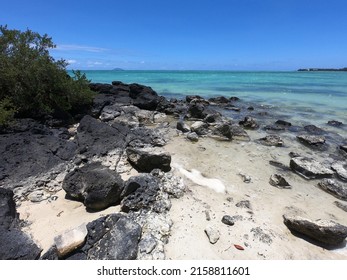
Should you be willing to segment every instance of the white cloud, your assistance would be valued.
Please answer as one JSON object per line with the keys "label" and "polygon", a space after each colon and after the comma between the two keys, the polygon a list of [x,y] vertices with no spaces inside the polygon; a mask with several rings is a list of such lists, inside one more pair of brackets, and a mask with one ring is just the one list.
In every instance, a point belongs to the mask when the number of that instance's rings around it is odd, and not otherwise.
{"label": "white cloud", "polygon": [[103,48],[90,46],[78,45],[67,45],[61,44],[63,45],[57,45],[57,48],[56,46],[55,50],[60,51],[81,51],[98,53],[107,51],[109,49]]}
{"label": "white cloud", "polygon": [[77,62],[77,60],[71,59],[67,60],[67,63],[70,64],[76,64]]}

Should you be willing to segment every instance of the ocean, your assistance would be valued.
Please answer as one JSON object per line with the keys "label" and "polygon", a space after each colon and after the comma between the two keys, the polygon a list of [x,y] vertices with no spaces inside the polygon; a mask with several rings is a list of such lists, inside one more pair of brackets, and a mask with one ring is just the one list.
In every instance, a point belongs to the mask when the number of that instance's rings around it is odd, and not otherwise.
{"label": "ocean", "polygon": [[95,71],[83,71],[92,82],[107,83],[114,81],[121,81],[125,83],[140,83],[151,87],[159,94],[169,98],[183,98],[187,95],[199,95],[203,97],[224,96],[228,97],[235,96],[250,104],[260,104],[266,109],[276,113],[283,117],[300,124],[312,123],[316,125],[325,126],[328,120],[337,120],[347,124],[347,72],[299,72],[295,71],[287,72],[254,72],[232,71],[107,71],[101,70]]}

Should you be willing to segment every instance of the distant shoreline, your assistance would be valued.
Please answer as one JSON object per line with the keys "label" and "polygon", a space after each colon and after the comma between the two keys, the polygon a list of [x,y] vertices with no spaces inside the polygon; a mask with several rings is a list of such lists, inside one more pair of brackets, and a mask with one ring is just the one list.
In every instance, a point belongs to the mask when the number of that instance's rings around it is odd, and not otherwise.
{"label": "distant shoreline", "polygon": [[317,71],[315,72],[319,71],[324,72],[328,71],[332,72],[333,71],[337,71],[341,72],[343,71],[347,72],[347,67],[343,67],[345,68],[337,68],[339,69],[333,68],[304,68],[296,70],[298,71],[306,71],[308,72],[313,71]]}

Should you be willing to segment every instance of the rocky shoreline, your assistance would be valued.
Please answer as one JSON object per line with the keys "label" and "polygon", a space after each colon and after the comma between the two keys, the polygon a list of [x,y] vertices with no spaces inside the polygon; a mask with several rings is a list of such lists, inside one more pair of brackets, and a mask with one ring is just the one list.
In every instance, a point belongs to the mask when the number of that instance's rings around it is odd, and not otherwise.
{"label": "rocky shoreline", "polygon": [[[29,119],[22,119],[0,134],[1,163],[0,172],[0,240],[5,246],[0,248],[0,259],[167,259],[165,247],[172,242],[170,238],[175,221],[171,217],[172,203],[182,199],[190,190],[190,182],[184,178],[191,173],[183,173],[172,163],[172,153],[168,152],[166,146],[175,136],[185,140],[185,145],[197,145],[209,138],[218,143],[236,143],[242,146],[246,143],[254,143],[258,146],[270,149],[291,149],[300,146],[305,152],[290,151],[290,157],[286,165],[276,158],[263,164],[274,166],[277,171],[265,183],[284,191],[295,185],[286,177],[297,174],[310,184],[311,179],[321,189],[339,199],[332,205],[341,212],[340,216],[345,216],[347,196],[347,140],[335,132],[327,131],[313,125],[297,126],[287,121],[270,116],[260,106],[245,104],[237,98],[215,97],[207,100],[199,96],[187,96],[185,100],[167,99],[159,95],[149,87],[137,84],[126,84],[116,81],[111,84],[90,84],[91,89],[98,93],[90,114],[82,117],[79,123],[66,127],[51,126],[56,122],[40,122]],[[31,225],[16,212],[24,203],[52,204],[64,199],[83,205],[86,215],[100,212],[118,205],[118,212],[106,214],[51,237],[54,241],[50,248],[41,248],[26,232]],[[347,227],[337,221],[318,221],[296,215],[283,214],[282,225],[294,233],[301,234],[324,246],[344,246],[347,233]],[[218,242],[220,235],[218,228],[209,226],[203,230],[212,246]],[[244,218],[225,214],[222,222],[230,227]],[[246,185],[252,183],[254,176],[241,171],[237,174]],[[238,202],[235,206],[253,211],[249,199]],[[329,125],[344,131],[345,125],[338,121],[332,121]],[[257,227],[252,233],[257,232],[265,238],[262,229]],[[239,120],[230,118],[227,112],[239,116]],[[294,139],[294,147],[288,139]],[[226,187],[221,193],[229,193]],[[215,188],[219,182],[213,181]]]}

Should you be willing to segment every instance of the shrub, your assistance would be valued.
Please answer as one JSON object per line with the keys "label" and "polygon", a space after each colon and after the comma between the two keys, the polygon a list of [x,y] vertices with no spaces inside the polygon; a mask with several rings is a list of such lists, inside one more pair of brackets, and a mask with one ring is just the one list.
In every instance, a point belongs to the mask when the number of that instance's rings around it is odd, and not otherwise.
{"label": "shrub", "polygon": [[78,71],[74,72],[74,77],[70,77],[67,73],[66,68],[67,64],[65,60],[55,60],[49,53],[49,49],[55,48],[51,38],[46,35],[41,35],[28,29],[22,33],[20,30],[10,30],[5,26],[0,26],[0,101],[2,105],[0,113],[5,121],[8,116],[16,112],[17,116],[39,118],[47,114],[54,114],[56,111],[68,113],[76,113],[92,103],[94,93],[88,87],[89,82],[84,75]]}
{"label": "shrub", "polygon": [[0,100],[0,127],[7,125],[13,118],[13,117],[16,112],[16,110],[13,105],[10,99],[9,98],[5,98],[2,100]]}

